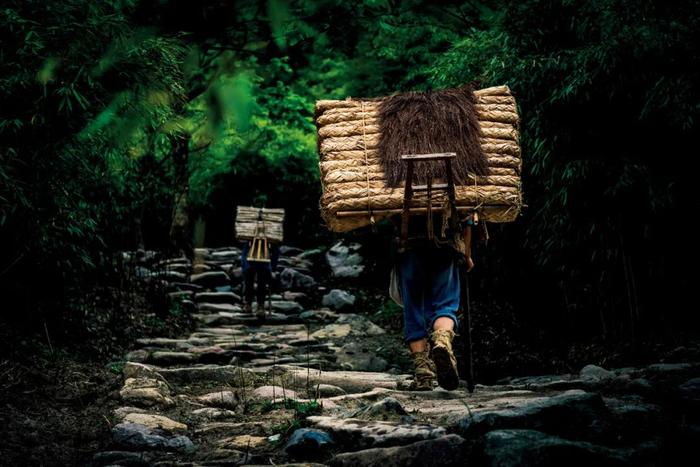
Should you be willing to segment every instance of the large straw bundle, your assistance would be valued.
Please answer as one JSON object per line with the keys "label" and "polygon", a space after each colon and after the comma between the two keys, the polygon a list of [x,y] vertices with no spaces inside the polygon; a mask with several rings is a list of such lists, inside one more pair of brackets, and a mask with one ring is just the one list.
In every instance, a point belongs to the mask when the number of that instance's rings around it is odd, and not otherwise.
{"label": "large straw bundle", "polygon": [[[321,100],[316,103],[316,124],[318,128],[321,179],[323,188],[321,203],[322,216],[330,229],[336,232],[350,231],[402,211],[404,188],[388,188],[379,152],[380,130],[379,108],[382,100],[358,100],[349,98],[345,100]],[[519,120],[515,100],[507,86],[498,86],[475,91],[476,110],[480,128],[480,143],[488,165],[488,176],[469,176],[469,183],[455,188],[458,209],[467,211],[476,209],[484,220],[495,222],[511,222],[519,215],[522,202],[520,180],[521,164],[518,127]],[[417,193],[414,197],[415,213],[429,204],[425,193]],[[431,201],[435,208],[442,208],[446,200],[443,192],[434,192]]]}
{"label": "large straw bundle", "polygon": [[283,238],[283,233],[284,209],[259,208],[244,206],[238,206],[237,211],[235,227],[236,231],[236,238],[243,241],[247,240],[251,240],[257,235],[261,235],[273,242],[282,242]]}

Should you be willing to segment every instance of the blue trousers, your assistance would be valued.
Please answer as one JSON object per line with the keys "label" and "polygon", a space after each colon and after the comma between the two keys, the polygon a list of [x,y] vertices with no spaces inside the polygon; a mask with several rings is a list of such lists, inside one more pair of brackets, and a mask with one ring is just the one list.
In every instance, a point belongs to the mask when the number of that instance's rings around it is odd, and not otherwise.
{"label": "blue trousers", "polygon": [[454,323],[454,330],[457,331],[458,321],[456,315],[460,300],[460,287],[459,274],[454,252],[449,248],[422,247],[404,252],[399,256],[401,293],[404,306],[404,330],[405,342],[416,341],[427,337],[432,330],[433,324],[436,319],[442,317],[450,317]]}

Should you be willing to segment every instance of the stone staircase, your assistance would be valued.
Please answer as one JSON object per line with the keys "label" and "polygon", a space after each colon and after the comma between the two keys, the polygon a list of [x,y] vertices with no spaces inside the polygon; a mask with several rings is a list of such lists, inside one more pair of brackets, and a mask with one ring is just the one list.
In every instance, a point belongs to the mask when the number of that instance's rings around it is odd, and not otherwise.
{"label": "stone staircase", "polygon": [[232,248],[218,250],[197,250],[194,266],[185,258],[156,261],[142,258],[136,262],[140,278],[163,281],[171,297],[195,316],[200,326],[190,335],[179,338],[143,338],[124,360],[124,383],[120,393],[123,404],[113,415],[113,450],[94,454],[94,465],[164,465],[193,466],[316,464],[345,466],[454,465],[659,465],[668,455],[667,437],[686,443],[699,437],[699,364],[660,364],[642,368],[604,369],[590,365],[577,374],[512,379],[501,385],[478,385],[474,395],[464,391],[409,392],[410,375],[400,373],[372,350],[391,341],[401,350],[400,336],[391,336],[362,315],[311,306],[328,290],[313,277],[314,261],[323,260],[318,251],[283,250],[280,275],[283,292],[273,297],[272,312],[263,323],[241,310],[240,250]]}

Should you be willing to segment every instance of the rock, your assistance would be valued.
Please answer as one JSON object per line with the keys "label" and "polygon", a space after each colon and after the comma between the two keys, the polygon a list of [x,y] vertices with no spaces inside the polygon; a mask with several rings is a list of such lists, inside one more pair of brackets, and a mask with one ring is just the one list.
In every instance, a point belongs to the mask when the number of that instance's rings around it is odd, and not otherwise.
{"label": "rock", "polygon": [[283,289],[304,290],[312,289],[316,285],[316,281],[310,276],[297,271],[291,268],[285,268],[280,275],[280,284]]}
{"label": "rock", "polygon": [[162,415],[142,413],[136,412],[138,413],[130,413],[125,415],[122,421],[126,423],[130,423],[142,425],[152,429],[160,429],[168,432],[177,433],[183,433],[187,432],[188,427],[184,424],[173,420]]}
{"label": "rock", "polygon": [[238,313],[242,312],[242,308],[240,306],[227,303],[198,303],[198,309],[203,312],[207,312],[216,313],[221,312],[234,313]]}
{"label": "rock", "polygon": [[330,292],[323,296],[322,302],[323,306],[331,307],[337,310],[352,306],[355,303],[356,297],[345,291],[338,289],[332,289]]}
{"label": "rock", "polygon": [[148,378],[166,382],[163,376],[159,373],[151,366],[140,363],[130,362],[126,362],[123,368],[122,372],[125,379],[142,378]]}
{"label": "rock", "polygon": [[176,302],[178,302],[186,300],[191,300],[194,296],[194,292],[190,291],[174,291],[168,293],[168,297],[171,301]]}
{"label": "rock", "polygon": [[327,433],[321,430],[310,429],[306,428],[302,428],[294,431],[290,437],[285,447],[285,452],[293,458],[300,459],[321,459],[327,456],[335,446],[333,438]]}
{"label": "rock", "polygon": [[281,257],[282,256],[297,256],[303,253],[304,251],[305,250],[295,247],[288,246],[286,245],[282,245],[279,249]]}
{"label": "rock", "polygon": [[457,435],[451,434],[439,438],[416,442],[408,445],[383,448],[373,448],[360,451],[338,454],[328,464],[333,467],[352,467],[356,466],[373,467],[432,466],[447,466],[472,465],[466,461],[466,456],[464,446],[465,440]]}
{"label": "rock", "polygon": [[203,343],[202,341],[186,339],[158,338],[142,338],[137,340],[138,344],[150,348],[154,347],[158,350],[165,348],[185,350],[191,348],[195,344]]}
{"label": "rock", "polygon": [[197,263],[192,265],[192,273],[194,274],[198,274],[212,270],[211,266],[204,263]]}
{"label": "rock", "polygon": [[174,405],[174,401],[169,397],[170,391],[167,384],[159,380],[147,378],[129,378],[125,380],[124,385],[120,391],[120,396],[125,402],[139,406],[150,407],[155,406],[170,407]]}
{"label": "rock", "polygon": [[190,291],[195,292],[203,290],[203,288],[201,285],[193,284],[186,282],[172,282],[168,284],[168,289],[171,290]]}
{"label": "rock", "polygon": [[648,439],[653,427],[657,427],[662,426],[662,416],[663,412],[660,406],[646,402],[642,397],[635,395],[625,395],[618,398],[604,398],[605,404],[612,416],[616,429],[616,444],[627,444],[631,442]]}
{"label": "rock", "polygon": [[227,409],[236,409],[242,404],[238,394],[231,391],[218,391],[216,392],[208,393],[204,395],[197,397],[197,400],[202,403],[211,406]]}
{"label": "rock", "polygon": [[363,259],[357,252],[362,246],[357,243],[352,243],[346,246],[342,240],[330,248],[326,254],[327,261],[335,277],[350,278],[357,278],[364,270]]}
{"label": "rock", "polygon": [[176,303],[172,310],[176,310],[180,313],[190,314],[195,313],[197,309],[197,305],[193,301],[189,300],[181,300]]}
{"label": "rock", "polygon": [[156,277],[163,280],[170,282],[184,282],[187,278],[187,274],[173,270],[168,270],[162,271],[156,271],[152,273],[152,276]]}
{"label": "rock", "polygon": [[149,362],[158,364],[159,365],[174,365],[191,363],[197,359],[197,355],[189,352],[155,351],[149,357]]}
{"label": "rock", "polygon": [[146,467],[150,464],[143,453],[128,451],[104,451],[106,452],[101,452],[94,455],[92,461],[92,465],[99,466],[112,466],[137,467]]}
{"label": "rock", "polygon": [[208,248],[194,248],[193,250],[193,254],[195,258],[202,260],[208,258],[210,253],[210,249]]}
{"label": "rock", "polygon": [[274,299],[271,303],[273,311],[282,313],[287,315],[292,314],[296,314],[300,313],[304,310],[301,305],[293,301],[274,301]]}
{"label": "rock", "polygon": [[338,396],[346,394],[346,391],[340,387],[334,385],[326,384],[320,384],[313,388],[317,397],[331,397]]}
{"label": "rock", "polygon": [[164,259],[156,262],[154,264],[155,267],[163,269],[167,269],[173,266],[190,266],[190,260],[184,256],[180,256],[182,257]]}
{"label": "rock", "polygon": [[230,278],[225,272],[221,271],[209,271],[190,276],[190,281],[195,284],[203,287],[212,288],[219,286],[226,286],[230,285]]}
{"label": "rock", "polygon": [[627,384],[627,388],[629,391],[644,395],[650,394],[654,391],[654,387],[648,379],[642,378],[634,378]]}
{"label": "rock", "polygon": [[364,346],[359,342],[353,342],[343,345],[337,352],[337,363],[345,370],[380,372],[385,370],[388,364],[386,360],[376,355],[374,351]]}
{"label": "rock", "polygon": [[213,251],[209,255],[209,259],[215,261],[224,262],[239,261],[241,254],[241,250],[237,248],[234,247],[230,248],[226,248],[221,250]]}
{"label": "rock", "polygon": [[128,449],[145,450],[169,450],[188,453],[194,451],[194,445],[188,437],[180,435],[172,437],[167,437],[145,426],[131,423],[122,423],[115,425],[112,429],[112,436],[115,443]]}
{"label": "rock", "polygon": [[511,407],[474,411],[460,420],[455,428],[464,438],[470,438],[493,430],[515,428],[531,428],[573,437],[584,436],[598,437],[606,426],[606,420],[609,414],[600,395],[579,390],[571,390],[555,396],[541,397],[524,400]]}
{"label": "rock", "polygon": [[560,465],[573,466],[592,466],[601,467],[631,465],[628,461],[629,453],[624,450],[616,450],[580,441],[572,441],[533,430],[497,430],[486,433],[483,448],[484,465],[503,467],[513,467],[556,466]]}
{"label": "rock", "polygon": [[600,381],[605,380],[612,379],[616,377],[615,373],[595,365],[589,364],[584,367],[580,372],[580,376],[585,380],[592,381]]}
{"label": "rock", "polygon": [[127,406],[123,407],[119,407],[113,410],[113,414],[115,418],[118,422],[122,422],[127,415],[133,413],[145,414],[149,412],[147,410],[135,407]]}
{"label": "rock", "polygon": [[307,294],[303,292],[284,291],[282,294],[282,300],[296,301],[303,300],[307,298]]}
{"label": "rock", "polygon": [[236,304],[241,302],[241,297],[236,294],[232,292],[201,292],[194,295],[195,302],[226,304]]}
{"label": "rock", "polygon": [[342,338],[348,336],[352,331],[352,327],[348,324],[332,324],[324,327],[312,333],[311,337],[318,339],[338,338]]}
{"label": "rock", "polygon": [[682,399],[687,402],[691,404],[696,406],[700,406],[700,378],[693,378],[689,380],[678,386],[678,391]]}
{"label": "rock", "polygon": [[392,397],[386,397],[386,398],[366,406],[360,408],[351,415],[351,418],[355,418],[365,420],[394,420],[399,419],[406,420],[404,417],[408,416],[408,414],[400,402],[396,399]]}
{"label": "rock", "polygon": [[299,318],[305,321],[312,322],[328,322],[335,321],[339,315],[335,312],[325,309],[319,310],[311,310],[300,313]]}
{"label": "rock", "polygon": [[297,256],[299,259],[312,262],[316,262],[323,254],[324,250],[319,248],[315,249],[307,250]]}
{"label": "rock", "polygon": [[192,410],[192,415],[205,419],[212,420],[224,419],[233,417],[237,415],[235,412],[229,410],[216,408],[212,407],[203,408]]}
{"label": "rock", "polygon": [[140,349],[131,351],[126,354],[125,359],[129,362],[142,363],[148,360],[149,356],[149,352],[146,350]]}
{"label": "rock", "polygon": [[330,433],[337,442],[353,449],[364,449],[373,447],[394,446],[407,444],[428,439],[438,438],[446,435],[445,428],[436,426],[416,424],[402,424],[386,421],[367,421],[350,418],[346,419],[339,419],[327,416],[309,416],[306,420],[316,428]]}
{"label": "rock", "polygon": [[229,448],[247,450],[251,448],[255,448],[260,447],[267,444],[267,437],[263,436],[240,435],[229,439],[222,440],[218,443],[221,447],[225,448]]}
{"label": "rock", "polygon": [[362,316],[354,314],[347,314],[339,316],[335,324],[328,325],[312,333],[311,337],[318,339],[337,338],[346,337],[350,335],[363,337],[368,336],[386,334],[383,329]]}
{"label": "rock", "polygon": [[336,322],[338,324],[347,324],[351,326],[352,330],[351,335],[366,336],[385,335],[385,330],[373,323],[368,319],[363,316],[355,314],[346,314],[341,316],[340,316]]}
{"label": "rock", "polygon": [[272,386],[268,385],[259,387],[253,390],[252,395],[253,399],[264,400],[274,400],[291,399],[295,399],[298,397],[296,392],[292,390],[287,388],[283,388],[279,386]]}
{"label": "rock", "polygon": [[308,382],[310,386],[315,387],[320,384],[328,384],[340,387],[348,393],[357,393],[369,391],[386,389],[395,390],[403,390],[408,388],[412,379],[412,375],[391,375],[384,373],[380,373],[353,371],[321,371],[312,368],[310,371],[306,369],[287,365],[278,365],[276,369],[276,375],[285,381],[285,386],[290,387],[300,381]]}
{"label": "rock", "polygon": [[653,364],[646,367],[646,371],[649,373],[658,375],[659,374],[666,374],[681,373],[686,372],[692,369],[694,365],[687,363],[656,363],[658,364]]}

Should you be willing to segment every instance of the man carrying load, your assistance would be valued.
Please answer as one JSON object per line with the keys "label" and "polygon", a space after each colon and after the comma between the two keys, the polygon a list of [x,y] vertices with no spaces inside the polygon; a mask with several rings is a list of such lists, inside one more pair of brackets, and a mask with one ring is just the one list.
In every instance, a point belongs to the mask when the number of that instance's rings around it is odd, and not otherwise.
{"label": "man carrying load", "polygon": [[244,311],[248,313],[252,313],[252,305],[255,298],[257,306],[256,311],[256,316],[260,319],[265,319],[265,302],[271,282],[272,274],[276,267],[279,257],[279,249],[277,245],[270,245],[269,252],[265,261],[249,259],[251,256],[254,240],[246,241],[242,249],[241,260],[242,271],[244,280]]}
{"label": "man carrying load", "polygon": [[[322,218],[333,232],[348,232],[401,214],[401,242],[392,282],[392,299],[401,294],[404,303],[405,337],[415,364],[415,389],[431,389],[435,378],[444,389],[456,389],[460,381],[451,344],[457,328],[456,310],[461,309],[463,321],[460,331],[465,347],[465,377],[469,392],[474,388],[471,360],[471,346],[466,274],[473,265],[469,249],[472,225],[478,221],[477,214],[484,221],[501,223],[514,221],[520,213],[522,205],[521,169],[522,163],[519,139],[519,117],[515,99],[507,85],[474,90],[473,84],[457,88],[396,93],[389,96],[367,99],[318,100],[315,107],[322,192],[320,203]],[[408,242],[409,229],[413,238]]]}
{"label": "man carrying load", "polygon": [[236,235],[239,240],[244,242],[241,257],[242,272],[244,277],[244,311],[251,313],[254,297],[257,304],[256,315],[259,319],[265,319],[265,300],[268,295],[270,283],[279,258],[279,246],[283,238],[283,231],[284,209],[261,208],[242,206],[238,206],[236,218]]}
{"label": "man carrying load", "polygon": [[464,261],[468,272],[474,265],[471,255],[471,232],[474,216],[470,216],[461,222],[461,231],[456,235],[442,236],[433,234],[433,239],[426,229],[426,216],[413,216],[409,222],[410,241],[400,248],[396,261],[399,291],[404,310],[404,339],[409,348],[414,367],[413,391],[432,391],[436,379],[439,386],[448,390],[458,389],[459,381],[457,364],[452,345],[458,326],[457,312],[460,308],[460,262]]}

